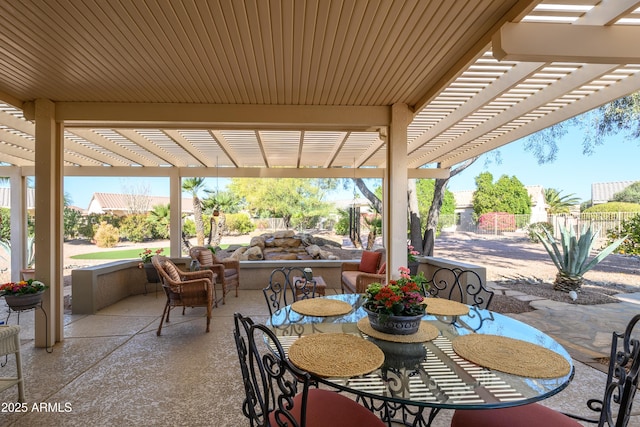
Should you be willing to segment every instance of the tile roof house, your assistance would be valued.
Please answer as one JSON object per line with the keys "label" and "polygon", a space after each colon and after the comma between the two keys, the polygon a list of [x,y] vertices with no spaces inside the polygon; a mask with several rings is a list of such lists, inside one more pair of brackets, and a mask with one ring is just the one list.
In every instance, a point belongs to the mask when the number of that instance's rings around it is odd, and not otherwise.
{"label": "tile roof house", "polygon": [[591,195],[592,205],[602,204],[612,200],[614,195],[632,184],[637,181],[617,181],[619,182],[592,183],[591,188]]}
{"label": "tile roof house", "polygon": [[[87,209],[87,214],[96,213],[100,214],[107,213],[120,216],[135,212],[147,212],[152,210],[155,205],[168,205],[171,199],[167,196],[153,196],[109,193],[94,193]],[[182,213],[193,214],[193,203],[192,198],[182,198]]]}

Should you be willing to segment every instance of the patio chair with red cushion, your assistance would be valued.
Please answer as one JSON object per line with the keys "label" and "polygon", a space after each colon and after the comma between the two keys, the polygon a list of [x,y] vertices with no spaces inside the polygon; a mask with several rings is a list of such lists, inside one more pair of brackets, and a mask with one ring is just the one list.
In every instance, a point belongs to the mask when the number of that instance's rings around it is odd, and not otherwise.
{"label": "patio chair with red cushion", "polygon": [[261,324],[256,324],[248,317],[235,312],[234,319],[235,323],[234,336],[239,359],[245,393],[245,399],[242,406],[243,413],[249,420],[251,426],[259,426],[342,427],[381,427],[385,425],[376,415],[350,398],[335,391],[311,387],[312,382],[310,374],[299,369],[290,362],[281,344],[271,328]]}
{"label": "patio chair with red cushion", "polygon": [[639,384],[640,354],[640,339],[631,337],[636,324],[640,321],[640,315],[636,315],[629,322],[623,334],[613,333],[609,368],[603,398],[599,399],[591,399],[587,401],[587,406],[592,410],[599,413],[598,419],[591,419],[571,414],[564,414],[537,403],[508,408],[484,410],[456,410],[452,419],[451,427],[535,427],[542,426],[565,427],[580,427],[584,425],[575,420],[597,424],[598,427],[625,427],[629,425],[632,404]]}
{"label": "patio chair with red cushion", "polygon": [[379,249],[374,251],[363,251],[359,262],[344,262],[341,266],[341,281],[342,293],[364,293],[368,285],[376,282],[383,283],[386,279],[385,249]]}

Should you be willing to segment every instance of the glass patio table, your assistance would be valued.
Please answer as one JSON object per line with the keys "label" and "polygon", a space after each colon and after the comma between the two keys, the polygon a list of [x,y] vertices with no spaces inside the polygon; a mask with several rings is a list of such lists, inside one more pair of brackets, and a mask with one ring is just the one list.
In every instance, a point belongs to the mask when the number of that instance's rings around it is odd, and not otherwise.
{"label": "glass patio table", "polygon": [[[571,357],[561,345],[548,335],[522,322],[488,310],[470,307],[467,315],[449,316],[424,315],[423,321],[436,327],[438,331],[437,337],[427,342],[411,343],[399,343],[376,339],[362,332],[356,323],[367,315],[363,308],[364,296],[357,294],[344,294],[322,297],[347,302],[353,307],[348,314],[333,316],[311,316],[300,314],[288,306],[274,313],[268,323],[273,329],[286,351],[299,337],[325,333],[345,333],[362,337],[374,343],[383,351],[385,360],[380,367],[367,374],[350,377],[322,377],[309,372],[320,383],[357,396],[357,400],[380,416],[387,424],[397,423],[414,426],[430,426],[440,409],[474,409],[508,407],[526,404],[546,399],[564,389],[573,378],[574,368]],[[567,374],[554,378],[538,378],[512,374],[474,364],[458,356],[452,348],[452,341],[457,337],[470,334],[484,334],[511,338],[537,345],[557,353],[568,362],[569,369]],[[346,353],[350,350],[346,348],[342,351]]]}

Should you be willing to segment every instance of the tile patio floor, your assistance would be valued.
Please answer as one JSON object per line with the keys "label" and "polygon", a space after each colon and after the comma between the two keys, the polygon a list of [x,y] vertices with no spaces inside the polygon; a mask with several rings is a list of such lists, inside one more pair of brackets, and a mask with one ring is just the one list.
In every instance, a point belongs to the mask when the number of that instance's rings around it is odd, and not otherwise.
{"label": "tile patio floor", "polygon": [[[234,312],[239,311],[259,321],[267,320],[267,310],[261,291],[241,290],[239,298],[230,297],[226,305],[214,309],[211,332],[205,333],[204,309],[188,309],[184,317],[178,308],[171,313],[172,322],[164,326],[162,336],[156,337],[156,331],[165,300],[161,292],[127,298],[93,315],[65,315],[65,340],[55,345],[51,354],[33,346],[33,312],[24,312],[20,317],[23,365],[26,380],[26,398],[29,409],[26,413],[0,413],[0,426],[215,426],[245,426],[249,424],[241,413],[242,393],[232,333]],[[588,398],[600,397],[606,374],[576,360],[576,377],[568,388],[544,403],[553,408],[585,413],[584,403]],[[0,403],[15,402],[17,395],[17,387],[0,393]],[[449,426],[451,411],[442,411],[435,420],[434,427]],[[33,404],[50,403],[48,411],[35,411]],[[10,357],[9,365],[0,369],[0,374],[14,368]],[[17,322],[14,313],[9,323]],[[640,425],[640,416],[634,422]]]}

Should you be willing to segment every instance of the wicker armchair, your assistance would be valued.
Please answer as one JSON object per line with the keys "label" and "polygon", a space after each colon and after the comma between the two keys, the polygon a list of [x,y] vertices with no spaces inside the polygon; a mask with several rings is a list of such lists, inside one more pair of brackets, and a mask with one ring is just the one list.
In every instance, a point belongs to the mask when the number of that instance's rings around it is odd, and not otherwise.
{"label": "wicker armchair", "polygon": [[385,257],[385,252],[383,248],[372,252],[368,251],[364,251],[360,262],[344,262],[341,266],[341,283],[342,293],[364,293],[369,284],[377,282],[383,284],[386,280],[386,274],[384,273]]}
{"label": "wicker armchair", "polygon": [[216,273],[218,283],[220,283],[222,288],[222,303],[226,304],[226,295],[231,287],[235,287],[235,296],[238,297],[239,277],[240,268],[239,261],[234,259],[218,259],[212,251],[207,248],[200,246],[195,246],[190,249],[189,254],[191,258],[198,261],[201,269],[208,269]]}
{"label": "wicker armchair", "polygon": [[11,326],[0,326],[0,356],[14,354],[16,363],[16,376],[0,377],[0,391],[2,391],[17,385],[18,389],[18,402],[23,403],[25,402],[24,388],[24,382],[22,370],[20,347],[20,325],[13,325]]}
{"label": "wicker armchair", "polygon": [[185,272],[181,270],[171,261],[167,258],[162,256],[154,256],[151,261],[158,272],[164,290],[167,296],[167,300],[157,333],[159,337],[164,322],[169,322],[169,314],[172,308],[180,306],[183,307],[183,316],[187,307],[206,307],[207,314],[206,327],[206,332],[210,332],[210,324],[212,308],[215,300],[215,290],[214,283],[217,275],[210,270],[205,270],[193,272]]}

